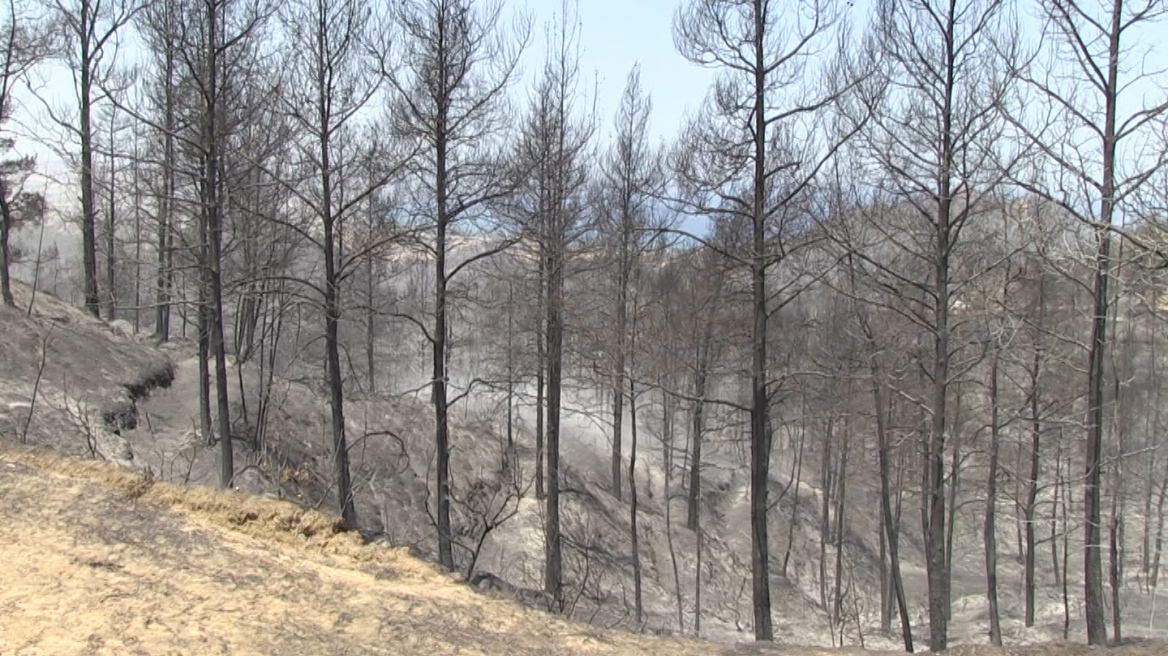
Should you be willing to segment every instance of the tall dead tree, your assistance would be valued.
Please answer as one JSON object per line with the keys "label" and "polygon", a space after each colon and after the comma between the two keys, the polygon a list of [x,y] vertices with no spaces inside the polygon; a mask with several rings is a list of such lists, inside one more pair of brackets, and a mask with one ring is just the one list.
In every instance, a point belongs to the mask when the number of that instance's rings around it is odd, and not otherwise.
{"label": "tall dead tree", "polygon": [[[522,19],[509,31],[504,23],[501,2],[464,0],[408,0],[397,7],[396,22],[401,34],[400,69],[386,52],[381,65],[383,75],[393,90],[394,133],[413,142],[420,155],[412,159],[408,169],[419,190],[416,202],[427,225],[432,227],[432,240],[422,246],[434,263],[434,302],[432,323],[418,322],[432,348],[432,402],[434,407],[437,499],[436,516],[440,564],[454,569],[450,515],[448,388],[449,384],[449,286],[453,277],[467,268],[470,259],[449,267],[450,237],[462,224],[481,219],[488,204],[506,195],[509,185],[500,162],[501,140],[508,123],[507,91],[516,77],[517,62],[528,41],[529,25]],[[472,260],[491,254],[491,250],[474,255]]]}
{"label": "tall dead tree", "polygon": [[1030,283],[1036,287],[1027,322],[1030,326],[1032,356],[1026,364],[1026,391],[1028,419],[1030,437],[1029,454],[1030,458],[1023,504],[1024,534],[1023,576],[1024,580],[1024,624],[1028,627],[1034,626],[1036,609],[1035,603],[1036,581],[1036,547],[1035,526],[1040,486],[1044,399],[1042,393],[1042,381],[1045,369],[1044,333],[1047,329],[1047,272],[1039,267],[1036,281],[1031,277]]}
{"label": "tall dead tree", "polygon": [[47,7],[62,31],[66,46],[63,51],[65,62],[72,74],[77,105],[76,117],[59,115],[46,103],[51,119],[67,131],[76,141],[80,151],[79,184],[81,207],[82,253],[85,308],[95,316],[100,315],[100,299],[98,291],[96,217],[94,170],[94,141],[93,118],[94,106],[103,96],[102,90],[110,82],[117,55],[120,33],[143,5],[135,0],[46,0]]}
{"label": "tall dead tree", "polygon": [[547,30],[547,53],[542,72],[534,90],[515,157],[519,183],[513,202],[517,204],[526,235],[537,242],[543,285],[540,305],[544,313],[540,370],[546,372],[546,402],[545,563],[544,580],[545,592],[553,608],[564,611],[562,537],[560,522],[560,448],[566,307],[565,302],[566,277],[570,251],[589,225],[590,216],[586,213],[589,154],[593,130],[591,122],[579,111],[579,26],[575,6],[564,1],[559,14]]}
{"label": "tall dead tree", "polygon": [[[767,497],[771,449],[770,401],[775,389],[768,352],[769,317],[801,290],[799,283],[771,289],[767,274],[806,241],[806,224],[790,207],[793,200],[801,196],[835,147],[826,141],[819,119],[850,84],[841,71],[812,71],[812,55],[831,47],[837,14],[834,1],[811,0],[783,3],[774,0],[688,0],[674,17],[674,45],[690,62],[717,70],[717,81],[698,117],[686,128],[674,162],[683,210],[704,217],[720,217],[743,226],[750,236],[745,249],[734,256],[739,266],[749,271],[751,294],[750,419],[752,588],[755,639],[773,641],[767,520]],[[817,78],[827,81],[822,87],[811,87],[802,81]]]}
{"label": "tall dead tree", "polygon": [[[998,554],[996,528],[997,495],[1002,432],[1003,428],[1001,390],[1002,351],[1007,337],[1005,333],[1005,321],[994,322],[995,317],[990,317],[990,323],[1002,324],[991,326],[987,338],[991,343],[989,382],[990,424],[990,438],[985,511],[983,521],[983,532],[986,570],[987,600],[989,608],[990,632],[991,644],[1002,646],[1002,635],[998,591]],[[1010,272],[1006,266],[1000,299],[995,303],[996,307],[987,308],[989,313],[996,314],[1005,307],[1009,292]]]}
{"label": "tall dead tree", "polygon": [[710,384],[711,374],[718,352],[718,344],[715,339],[716,319],[720,314],[725,280],[725,268],[719,261],[720,257],[713,249],[703,248],[694,253],[694,258],[698,261],[692,293],[695,297],[693,317],[694,330],[693,339],[694,350],[693,393],[694,398],[691,418],[686,527],[695,532],[699,531],[702,482],[701,473],[703,458],[702,448],[706,423],[706,398]]}
{"label": "tall dead tree", "polygon": [[639,397],[636,385],[636,350],[638,314],[636,306],[636,298],[634,293],[631,323],[632,333],[629,340],[630,353],[629,364],[631,374],[628,378],[628,388],[631,436],[628,476],[631,557],[634,588],[634,619],[638,627],[642,625],[644,616],[643,599],[642,563],[640,557],[640,542],[638,528],[638,492],[636,478],[636,467],[638,452],[638,436],[637,413]]}
{"label": "tall dead tree", "polygon": [[[287,88],[309,88],[307,103],[301,97],[285,97],[284,109],[304,139],[298,151],[314,179],[308,187],[297,187],[297,195],[320,223],[320,237],[306,236],[321,252],[324,264],[323,281],[307,284],[321,300],[325,326],[326,378],[328,383],[333,449],[333,477],[343,524],[352,529],[358,525],[350,475],[344,404],[344,389],[339,328],[342,316],[342,284],[366,258],[386,243],[383,236],[346,250],[342,232],[347,222],[355,221],[367,202],[401,169],[403,158],[373,138],[357,144],[352,135],[362,128],[362,111],[367,108],[382,84],[367,47],[373,15],[371,5],[364,0],[299,0],[283,5],[282,20],[288,35]],[[363,168],[369,175],[357,175]]]}
{"label": "tall dead tree", "polygon": [[888,223],[871,223],[870,242],[858,251],[860,266],[885,290],[897,290],[888,304],[920,330],[928,344],[922,372],[929,382],[920,409],[927,421],[922,444],[922,513],[929,597],[930,650],[939,651],[947,648],[950,580],[946,526],[946,438],[951,422],[948,406],[951,386],[963,365],[951,315],[956,287],[966,282],[957,277],[955,259],[963,230],[1001,178],[994,146],[1004,124],[997,109],[1006,89],[1002,60],[1013,59],[1007,48],[999,48],[999,37],[1007,33],[1002,0],[979,0],[960,4],[936,0],[882,1],[877,4],[868,50],[879,63],[877,76],[863,97],[867,104],[857,115],[868,122],[860,141],[862,153],[879,171],[873,185],[888,195],[883,203],[902,206],[903,211],[870,215]]}
{"label": "tall dead tree", "polygon": [[219,443],[221,452],[220,485],[229,489],[234,477],[234,455],[230,416],[224,327],[222,271],[223,217],[223,200],[221,196],[222,150],[225,141],[222,121],[223,103],[221,99],[224,67],[222,61],[224,6],[227,0],[203,0],[204,39],[205,57],[201,65],[199,126],[201,133],[200,148],[203,159],[203,175],[200,181],[200,213],[206,257],[202,263],[203,281],[209,295],[209,306],[201,307],[204,318],[201,333],[209,329],[208,344],[214,362]]}
{"label": "tall dead tree", "polygon": [[1123,65],[1124,56],[1150,43],[1168,10],[1165,0],[1105,1],[1086,5],[1066,0],[1042,0],[1039,4],[1045,24],[1038,59],[1018,71],[1025,88],[1011,119],[1021,141],[1029,147],[1033,165],[1019,172],[1016,183],[1067,212],[1091,230],[1093,242],[1091,260],[1092,315],[1087,353],[1087,398],[1084,473],[1084,601],[1089,644],[1104,644],[1107,640],[1102,558],[1101,505],[1105,404],[1105,368],[1108,339],[1109,286],[1111,281],[1113,233],[1121,210],[1156,172],[1165,166],[1168,143],[1157,136],[1158,125],[1168,113],[1168,100],[1163,93],[1147,95],[1141,89],[1164,86],[1165,72]]}
{"label": "tall dead tree", "polygon": [[176,226],[174,219],[176,214],[177,164],[176,136],[179,118],[178,95],[180,25],[182,4],[177,0],[162,0],[148,4],[137,17],[136,28],[154,61],[148,77],[146,95],[151,120],[145,122],[156,135],[158,153],[156,157],[159,180],[154,185],[156,231],[155,252],[156,275],[155,284],[155,336],[162,341],[169,341],[171,329],[171,299],[175,285],[174,259]]}
{"label": "tall dead tree", "polygon": [[623,401],[625,394],[625,362],[630,350],[627,345],[629,318],[628,300],[633,268],[648,238],[650,204],[652,197],[660,192],[662,177],[656,154],[649,142],[649,125],[652,103],[641,87],[639,67],[634,67],[628,76],[614,123],[615,132],[609,149],[601,164],[603,209],[601,230],[611,241],[612,256],[616,279],[616,295],[613,315],[608,318],[615,320],[612,386],[612,450],[611,454],[612,490],[615,497],[621,499]]}
{"label": "tall dead tree", "polygon": [[118,143],[122,140],[117,123],[117,109],[115,105],[108,110],[107,141],[95,147],[105,156],[104,170],[100,171],[106,178],[103,184],[98,185],[100,191],[96,191],[106,203],[104,209],[105,219],[103,228],[104,246],[104,263],[105,290],[101,295],[105,297],[106,307],[104,314],[107,320],[117,319],[117,311],[118,301],[116,273],[119,256],[117,252],[117,239],[119,206],[118,171]]}
{"label": "tall dead tree", "polygon": [[[8,124],[16,107],[15,90],[32,69],[49,55],[49,42],[40,25],[29,15],[19,10],[14,0],[9,0],[0,19],[0,122],[0,153],[5,155],[14,146],[14,140],[9,134]],[[11,251],[9,242],[10,234],[22,218],[20,210],[23,182],[34,166],[34,161],[29,157],[0,158],[0,303],[10,307],[15,305],[10,282]]]}
{"label": "tall dead tree", "polygon": [[210,376],[215,377],[215,430],[220,448],[220,486],[229,487],[234,479],[234,456],[224,319],[224,244],[229,222],[226,216],[228,201],[225,163],[232,154],[227,147],[234,129],[266,106],[260,99],[247,93],[251,80],[246,79],[254,62],[256,45],[271,13],[271,6],[264,0],[197,0],[192,15],[199,19],[185,23],[178,43],[180,68],[178,76],[189,90],[183,104],[183,128],[174,134],[185,152],[184,171],[194,185],[193,213],[197,220],[197,245],[193,245],[197,264],[198,316],[200,335],[200,371],[201,421],[205,427],[204,438],[211,440]]}
{"label": "tall dead tree", "polygon": [[[889,577],[901,625],[902,638],[905,652],[913,653],[914,647],[911,624],[900,564],[899,537],[899,508],[894,516],[892,500],[892,466],[890,452],[893,446],[890,434],[888,401],[889,389],[881,362],[881,350],[869,316],[870,309],[863,302],[855,302],[855,313],[867,351],[868,364],[871,381],[876,428],[880,485],[880,506],[883,541],[888,553]],[[856,258],[848,258],[849,268],[848,276],[850,293],[858,301],[855,266]]]}

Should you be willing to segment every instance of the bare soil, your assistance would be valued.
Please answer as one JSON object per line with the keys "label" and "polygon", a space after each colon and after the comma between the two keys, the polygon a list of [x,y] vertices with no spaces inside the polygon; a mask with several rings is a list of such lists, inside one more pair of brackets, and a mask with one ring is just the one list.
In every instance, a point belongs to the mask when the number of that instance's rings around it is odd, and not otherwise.
{"label": "bare soil", "polygon": [[[286,503],[204,488],[174,486],[100,462],[74,460],[34,450],[6,448],[0,452],[0,654],[227,654],[279,656],[297,654],[666,654],[673,656],[708,654],[778,653],[806,656],[843,652],[777,646],[725,645],[604,630],[571,622],[478,592],[402,551],[364,544],[356,534],[338,532],[336,517]],[[951,652],[960,656],[1093,654],[1097,651],[1074,645],[1041,645],[1003,651],[965,645]],[[1166,646],[1143,642],[1108,651],[1119,656],[1168,654]]]}

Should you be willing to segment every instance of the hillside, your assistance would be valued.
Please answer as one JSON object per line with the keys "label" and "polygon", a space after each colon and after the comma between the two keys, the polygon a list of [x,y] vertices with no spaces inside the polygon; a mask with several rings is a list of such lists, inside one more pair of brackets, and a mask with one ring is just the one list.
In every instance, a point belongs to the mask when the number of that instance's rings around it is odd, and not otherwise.
{"label": "hillside", "polygon": [[[263,374],[252,364],[230,370],[236,468],[234,487],[246,496],[209,491],[217,481],[218,446],[208,445],[198,426],[198,360],[189,341],[158,346],[123,322],[103,323],[50,295],[39,294],[31,312],[0,308],[0,444],[10,463],[0,484],[12,504],[5,509],[2,562],[31,562],[30,554],[52,554],[18,582],[4,580],[0,608],[20,609],[25,642],[56,628],[47,618],[63,609],[75,610],[117,635],[131,625],[139,641],[156,641],[151,617],[212,641],[199,625],[245,618],[325,646],[304,653],[346,653],[341,645],[383,644],[385,629],[338,618],[377,616],[412,608],[422,625],[454,626],[431,639],[449,640],[457,627],[499,622],[483,608],[505,608],[536,626],[548,623],[541,587],[542,509],[532,487],[535,464],[529,416],[518,417],[514,457],[506,457],[505,429],[490,395],[471,395],[451,420],[455,531],[462,545],[475,545],[484,519],[503,519],[483,540],[476,560],[462,546],[456,554],[457,575],[443,576],[423,562],[436,560],[434,530],[427,512],[432,475],[432,414],[423,394],[351,394],[346,404],[360,536],[333,536],[330,516],[300,509],[333,509],[327,406],[311,375],[288,367],[271,379],[262,440],[253,431]],[[572,395],[575,410],[565,420],[563,510],[569,604],[563,653],[575,653],[604,626],[653,635],[677,632],[680,603],[685,634],[692,631],[697,537],[684,526],[685,504],[675,485],[666,503],[658,421],[638,421],[648,442],[638,464],[640,550],[644,576],[645,618],[637,624],[630,613],[631,575],[628,505],[610,495],[606,477],[608,444],[587,409],[596,402],[585,390]],[[834,636],[819,598],[820,559],[834,560],[832,545],[819,553],[819,514],[823,492],[808,473],[794,486],[790,440],[775,449],[772,473],[772,596],[778,641],[792,646],[830,645]],[[704,478],[701,595],[702,636],[728,646],[750,638],[749,533],[745,472],[712,439]],[[865,506],[864,479],[856,477],[846,536],[847,625],[833,639],[879,649],[897,645],[878,628],[878,526]],[[976,510],[961,522],[955,574],[954,639],[964,643],[985,643],[984,580],[979,573]],[[1004,618],[1010,644],[1037,644],[1061,635],[1062,606],[1052,585],[1039,590],[1043,604],[1035,629],[1021,627],[1017,585],[1003,585]],[[909,532],[902,549],[915,631],[925,627],[922,555]],[[1161,612],[1153,631],[1149,596],[1125,590],[1129,634],[1163,638]],[[336,605],[359,604],[361,612],[342,608],[330,614],[294,597],[311,593],[321,580],[334,587]],[[300,653],[253,645],[256,632],[244,624],[233,653]],[[417,581],[397,588],[376,575],[386,568],[412,572]],[[192,568],[209,568],[196,580],[176,575],[184,590],[154,584]],[[155,605],[137,606],[110,594],[160,594]],[[260,556],[276,548],[246,543],[245,536],[293,549],[268,562]],[[444,602],[471,607],[466,618],[442,618]],[[357,559],[354,564],[318,563],[321,550]],[[1072,595],[1072,640],[1080,633],[1079,600]],[[166,602],[173,591],[190,597],[177,613]],[[406,653],[442,651],[420,637]],[[54,603],[35,601],[45,589],[70,596]],[[210,601],[233,586],[242,590],[232,600]],[[18,305],[28,308],[30,291],[17,286]],[[1001,568],[1016,583],[1017,565],[1010,559]],[[146,493],[143,503],[125,497],[128,489]],[[790,569],[779,571],[789,539]],[[94,543],[95,553],[65,547]],[[116,462],[126,473],[94,461]],[[478,593],[458,580],[474,580]]]}
{"label": "hillside", "polygon": [[333,517],[286,503],[204,488],[181,488],[100,463],[74,461],[30,450],[0,450],[0,487],[6,502],[0,506],[0,562],[22,565],[0,569],[0,653],[43,654],[75,653],[102,654],[158,653],[309,654],[669,654],[752,653],[758,650],[603,630],[558,619],[476,591],[401,551],[366,545],[355,534],[336,533]]}
{"label": "hillside", "polygon": [[[363,544],[355,534],[334,533],[334,518],[287,503],[203,488],[182,488],[100,463],[76,461],[25,449],[0,449],[0,563],[0,654],[222,654],[280,656],[296,654],[503,654],[517,655],[632,654],[704,655],[781,653],[796,656],[859,653],[835,650],[723,645],[605,630],[565,621],[476,591],[401,551]],[[1004,651],[960,646],[953,654],[1087,654],[1096,650],[1049,646]],[[1139,644],[1108,651],[1116,656],[1140,656],[1163,653],[1157,645]]]}
{"label": "hillside", "polygon": [[[99,321],[48,294],[38,294],[32,314],[0,308],[0,329],[16,338],[0,347],[0,365],[9,374],[0,388],[0,439],[20,443],[35,386],[37,400],[23,442],[73,456],[108,460],[178,484],[211,485],[218,483],[218,448],[202,438],[198,417],[198,363],[192,344],[179,340],[159,347],[124,324]],[[692,601],[695,535],[683,528],[684,500],[673,490],[671,525],[667,527],[661,470],[650,446],[639,464],[642,494],[639,513],[645,593],[645,620],[636,627],[630,609],[631,577],[628,506],[610,495],[605,479],[607,450],[603,435],[585,414],[565,418],[563,514],[571,616],[594,624],[657,631],[676,631],[675,560],[686,603]],[[484,539],[473,573],[485,574],[486,584],[535,607],[541,607],[542,512],[533,487],[534,456],[529,417],[521,417],[512,475],[503,470],[504,430],[490,398],[472,398],[451,417],[455,531],[462,544],[474,545],[481,520],[491,515],[507,518]],[[436,561],[434,528],[425,508],[433,478],[433,414],[423,395],[352,395],[345,403],[356,502],[363,535]],[[263,373],[250,364],[230,372],[236,466],[235,488],[254,495],[288,499],[310,508],[334,508],[327,406],[310,373],[299,377],[293,369],[274,377],[267,405],[263,440],[255,440],[254,426]],[[749,540],[744,473],[712,471],[707,478],[709,518],[703,544],[703,635],[729,642],[745,637],[751,610],[747,581]],[[777,576],[773,583],[773,605],[786,641],[802,645],[827,642],[824,617],[802,585]],[[804,494],[792,570],[804,568],[814,554],[814,497]],[[784,535],[791,508],[788,502],[775,507],[776,530]],[[457,566],[466,576],[471,555],[463,548],[456,553]],[[28,304],[29,288],[17,286],[18,306]],[[870,579],[871,562],[859,565],[857,578]]]}

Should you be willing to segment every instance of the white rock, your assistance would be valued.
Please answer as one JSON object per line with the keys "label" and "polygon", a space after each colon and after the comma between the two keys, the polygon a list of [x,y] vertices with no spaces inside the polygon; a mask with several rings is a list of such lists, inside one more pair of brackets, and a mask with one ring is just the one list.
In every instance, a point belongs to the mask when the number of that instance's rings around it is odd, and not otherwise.
{"label": "white rock", "polygon": [[108,324],[115,334],[123,337],[130,338],[134,337],[134,329],[132,324],[125,320],[118,319],[109,322]]}

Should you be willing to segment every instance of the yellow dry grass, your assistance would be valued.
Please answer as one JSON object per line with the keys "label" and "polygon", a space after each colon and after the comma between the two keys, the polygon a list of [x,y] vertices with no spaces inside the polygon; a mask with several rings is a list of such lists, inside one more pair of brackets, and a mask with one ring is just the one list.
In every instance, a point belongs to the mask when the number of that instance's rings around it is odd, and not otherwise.
{"label": "yellow dry grass", "polygon": [[[759,652],[757,646],[734,647],[595,629],[475,592],[439,570],[400,551],[363,545],[357,536],[337,531],[336,517],[285,503],[205,488],[185,488],[154,481],[107,464],[66,459],[39,451],[0,449],[0,654],[42,655],[57,654],[230,654],[243,655],[518,654],[665,654],[672,656]],[[774,652],[808,656],[831,653],[823,650],[774,648]]]}
{"label": "yellow dry grass", "polygon": [[0,450],[0,614],[0,653],[29,654],[554,654],[709,653],[709,645],[594,630],[477,593],[404,552],[363,545],[356,535],[337,532],[335,517],[286,503],[204,488],[183,488],[150,480],[103,463],[74,461],[39,452]]}

